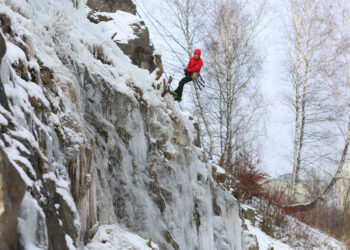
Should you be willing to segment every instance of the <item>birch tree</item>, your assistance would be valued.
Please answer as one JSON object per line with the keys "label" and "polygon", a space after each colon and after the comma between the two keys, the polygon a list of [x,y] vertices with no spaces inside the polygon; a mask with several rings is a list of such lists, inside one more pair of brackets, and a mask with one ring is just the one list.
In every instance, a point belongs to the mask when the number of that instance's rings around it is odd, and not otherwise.
{"label": "birch tree", "polygon": [[[300,171],[304,165],[306,165],[307,151],[305,147],[313,145],[323,136],[316,135],[317,128],[314,124],[323,120],[326,113],[322,108],[322,93],[325,89],[321,85],[319,78],[319,55],[328,33],[328,26],[324,25],[324,13],[322,7],[324,7],[324,1],[316,0],[290,0],[289,7],[291,25],[286,30],[289,44],[287,70],[288,78],[294,92],[293,98],[289,98],[289,102],[294,111],[293,155],[293,165],[291,189],[291,193],[295,198],[297,185],[300,177]],[[313,152],[311,156],[313,162],[319,156]]]}
{"label": "birch tree", "polygon": [[302,204],[295,204],[286,208],[286,210],[295,211],[300,211],[314,208],[319,202],[324,201],[336,183],[341,177],[345,162],[347,158],[350,141],[350,56],[350,7],[346,1],[342,1],[338,0],[335,7],[336,11],[332,15],[329,21],[328,25],[332,28],[328,35],[330,41],[325,51],[328,60],[323,60],[321,64],[321,72],[324,82],[334,94],[335,99],[333,99],[332,105],[338,109],[339,116],[337,122],[337,126],[340,130],[340,134],[343,139],[343,146],[338,159],[338,167],[329,183],[316,198],[309,202]]}
{"label": "birch tree", "polygon": [[212,26],[207,30],[206,49],[210,66],[208,72],[213,89],[209,92],[211,101],[209,107],[210,114],[219,129],[216,132],[216,136],[220,150],[220,162],[229,168],[232,164],[232,160],[240,148],[243,152],[248,134],[252,131],[252,127],[257,126],[257,121],[259,117],[256,111],[261,108],[262,98],[260,90],[255,81],[262,65],[263,59],[257,51],[256,44],[256,40],[265,11],[265,6],[263,1],[259,2],[254,13],[250,12],[247,0],[245,2],[230,0],[216,2],[215,17]]}

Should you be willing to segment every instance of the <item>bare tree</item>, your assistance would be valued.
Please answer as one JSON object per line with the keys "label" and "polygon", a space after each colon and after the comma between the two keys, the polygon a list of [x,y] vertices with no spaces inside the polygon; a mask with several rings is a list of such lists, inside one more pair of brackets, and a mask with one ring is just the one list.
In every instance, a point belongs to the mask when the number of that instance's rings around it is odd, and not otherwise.
{"label": "bare tree", "polygon": [[260,26],[266,10],[264,1],[257,2],[256,11],[252,14],[247,1],[223,0],[225,1],[216,1],[217,5],[214,12],[214,22],[207,31],[206,50],[210,66],[208,72],[210,78],[212,90],[210,94],[211,105],[209,105],[209,113],[218,128],[216,132],[216,136],[220,150],[220,162],[225,164],[225,166],[230,166],[235,155],[238,151],[240,146],[242,151],[247,150],[248,138],[249,133],[253,131],[252,128],[257,126],[258,113],[262,108],[262,98],[260,91],[255,81],[263,63],[263,59],[259,54],[256,47],[256,39],[261,27]]}
{"label": "bare tree", "polygon": [[[319,161],[319,155],[314,152],[315,146],[315,142],[321,144],[322,139],[331,138],[320,134],[318,127],[328,114],[327,109],[323,109],[323,93],[325,90],[319,78],[319,60],[320,52],[323,48],[326,39],[329,32],[329,26],[325,25],[324,21],[327,15],[324,11],[325,6],[324,1],[314,0],[290,0],[289,4],[290,20],[290,24],[286,29],[289,44],[288,49],[288,54],[287,73],[294,93],[293,98],[289,98],[290,104],[293,108],[295,117],[294,123],[293,146],[293,171],[291,187],[291,194],[295,197],[297,183],[300,177],[300,170],[312,162]],[[311,158],[307,161],[307,151],[305,147],[309,146]]]}
{"label": "bare tree", "polygon": [[331,181],[319,196],[318,196],[312,201],[308,203],[300,204],[295,204],[291,206],[286,208],[286,210],[295,211],[300,211],[314,208],[319,202],[324,201],[327,195],[328,194],[329,194],[336,182],[338,180],[343,168],[346,158],[350,141],[350,116],[349,118],[348,127],[348,131],[347,135],[345,139],[345,143],[340,162],[337,170],[334,176]]}
{"label": "bare tree", "polygon": [[338,121],[338,127],[340,128],[346,124],[347,129],[344,131],[340,130],[341,134],[344,139],[344,146],[341,151],[340,160],[337,169],[330,182],[317,197],[316,197],[310,202],[302,204],[295,204],[287,208],[287,210],[298,211],[314,208],[318,203],[325,200],[327,195],[330,193],[336,182],[340,179],[348,152],[350,140],[350,118],[349,114],[350,108],[350,31],[350,20],[349,18],[350,10],[348,5],[347,7],[345,1],[338,1],[337,6],[337,11],[332,16],[328,24],[332,27],[332,32],[327,33],[331,41],[327,47],[327,56],[330,60],[324,60],[321,70],[324,80],[333,92],[337,99],[331,104],[339,109],[338,113],[341,114]]}

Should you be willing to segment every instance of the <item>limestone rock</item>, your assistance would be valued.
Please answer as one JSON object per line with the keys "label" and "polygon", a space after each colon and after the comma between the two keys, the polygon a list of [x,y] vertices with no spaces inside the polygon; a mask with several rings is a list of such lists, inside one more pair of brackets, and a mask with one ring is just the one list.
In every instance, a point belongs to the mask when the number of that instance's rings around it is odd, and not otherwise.
{"label": "limestone rock", "polygon": [[227,175],[226,174],[218,173],[217,172],[216,178],[216,182],[219,183],[224,183],[227,178]]}
{"label": "limestone rock", "polygon": [[[62,26],[46,25],[52,16],[46,10],[50,7],[51,1],[42,1],[39,9],[36,1],[8,0],[14,4],[21,4],[20,8],[10,8],[0,1],[0,7],[12,20],[11,33],[6,33],[6,46],[11,48],[11,56],[4,56],[11,75],[1,74],[10,112],[0,108],[0,122],[9,124],[2,128],[0,135],[0,160],[1,190],[0,194],[1,230],[0,249],[24,249],[28,246],[51,250],[82,249],[101,234],[111,236],[114,231],[117,240],[128,231],[138,235],[143,239],[151,239],[161,249],[198,249],[202,250],[223,249],[241,249],[241,225],[238,213],[238,203],[230,194],[221,190],[212,176],[212,169],[206,161],[198,140],[198,131],[189,117],[178,109],[171,99],[161,97],[160,91],[152,87],[153,83],[158,84],[155,76],[132,65],[129,60],[111,40],[105,25],[87,21],[84,12],[73,7],[69,1],[61,1],[55,6],[61,15],[55,22],[62,22],[70,28],[70,36],[56,36]],[[133,26],[138,38],[131,40],[124,50],[136,55],[133,61],[150,70],[146,54],[151,55],[148,36],[141,22]],[[29,56],[27,48],[30,39],[33,54]],[[101,244],[114,242],[102,239]],[[117,231],[108,228],[103,230],[107,224]],[[102,22],[113,22],[106,20],[98,20]],[[125,244],[133,243],[127,240]]]}
{"label": "limestone rock", "polygon": [[149,40],[149,32],[147,28],[144,28],[144,23],[138,23],[133,25],[134,34],[138,37],[137,38],[129,41],[127,44],[123,43],[116,42],[125,54],[128,55],[133,63],[141,68],[147,69],[151,72],[155,70],[156,66],[154,62],[154,58],[153,54],[154,50],[150,45]]}
{"label": "limestone rock", "polygon": [[136,13],[136,5],[131,1],[133,0],[87,0],[87,5],[92,9],[96,11],[105,12],[109,12],[113,13],[118,10],[121,10],[135,15]]}
{"label": "limestone rock", "polygon": [[224,183],[228,177],[225,171],[219,166],[215,164],[214,164],[211,166],[213,170],[213,177],[217,183]]}
{"label": "limestone rock", "polygon": [[[88,19],[92,22],[97,24],[101,22],[106,22],[115,23],[116,26],[120,22],[119,18],[124,17],[132,18],[134,21],[134,23],[124,24],[130,26],[133,33],[134,38],[126,41],[118,41],[118,35],[123,32],[118,29],[118,31],[111,34],[111,38],[127,56],[131,59],[132,63],[138,66],[151,72],[155,70],[156,66],[153,55],[154,49],[150,44],[149,31],[144,22],[140,19],[130,14],[125,13],[121,12],[121,11],[114,15],[110,15],[109,13],[92,11],[88,15]],[[114,20],[113,17],[118,18],[117,20]]]}
{"label": "limestone rock", "polygon": [[18,238],[16,237],[17,231],[17,227],[18,219],[20,211],[20,206],[25,193],[27,187],[24,182],[21,178],[19,173],[10,165],[7,155],[0,150],[0,215],[0,249],[8,250],[15,249],[18,242]]}
{"label": "limestone rock", "polygon": [[243,250],[259,250],[259,245],[257,239],[257,237],[255,235],[251,234],[247,231],[243,230],[245,231],[242,231],[243,244],[242,243]]}
{"label": "limestone rock", "polygon": [[[9,109],[7,100],[3,84],[1,78],[0,81],[0,103],[4,108]],[[4,39],[1,33],[0,36],[0,68],[1,66],[2,61],[4,54],[5,56],[6,50],[6,44]]]}

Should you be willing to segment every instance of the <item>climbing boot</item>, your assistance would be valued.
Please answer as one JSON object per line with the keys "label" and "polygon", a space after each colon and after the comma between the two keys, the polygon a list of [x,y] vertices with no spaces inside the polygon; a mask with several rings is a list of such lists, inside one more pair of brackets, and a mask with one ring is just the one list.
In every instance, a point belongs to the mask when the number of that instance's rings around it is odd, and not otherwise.
{"label": "climbing boot", "polygon": [[179,102],[183,101],[182,100],[182,98],[177,96],[175,96],[174,99]]}
{"label": "climbing boot", "polygon": [[170,91],[169,93],[175,97],[178,97],[178,94],[174,91]]}

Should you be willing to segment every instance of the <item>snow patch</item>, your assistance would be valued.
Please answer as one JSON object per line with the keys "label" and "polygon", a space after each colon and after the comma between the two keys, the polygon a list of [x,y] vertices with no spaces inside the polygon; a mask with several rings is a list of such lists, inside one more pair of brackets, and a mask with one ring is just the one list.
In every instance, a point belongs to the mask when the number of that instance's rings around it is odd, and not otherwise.
{"label": "snow patch", "polygon": [[138,28],[145,29],[145,25],[141,24],[141,19],[134,15],[123,11],[118,10],[114,13],[100,12],[96,12],[95,15],[101,15],[108,18],[113,19],[106,22],[101,22],[98,24],[102,26],[102,32],[106,32],[109,36],[111,38],[115,41],[119,43],[127,44],[129,40],[132,40],[138,38],[134,33],[135,26],[138,26]]}
{"label": "snow patch", "polygon": [[31,250],[41,250],[48,249],[48,236],[46,226],[46,222],[45,215],[43,211],[35,199],[31,196],[29,192],[26,192],[23,199],[21,206],[20,213],[18,220],[18,231],[21,235],[20,242],[24,249]]}
{"label": "snow patch", "polygon": [[225,170],[221,167],[219,165],[215,164],[214,167],[216,168],[216,172],[222,174],[226,174]]}
{"label": "snow patch", "polygon": [[118,250],[128,249],[147,250],[159,250],[158,246],[150,240],[146,240],[142,238],[136,234],[129,232],[116,225],[104,225],[99,227],[97,232],[90,243],[86,247],[87,250],[105,250],[109,249]]}
{"label": "snow patch", "polygon": [[153,54],[154,55],[162,56],[162,50],[158,49],[156,49]]}
{"label": "snow patch", "polygon": [[71,210],[75,215],[74,224],[76,228],[80,228],[81,226],[81,225],[78,212],[76,208],[76,206],[70,192],[66,189],[61,187],[57,187],[56,190],[57,193],[61,195],[61,196],[65,201]]}
{"label": "snow patch", "polygon": [[283,249],[285,250],[294,249],[292,248],[286,244],[282,243],[282,242],[271,237],[266,234],[258,228],[253,226],[249,220],[245,220],[245,224],[246,224],[250,233],[256,236],[258,242],[259,248],[260,249]]}
{"label": "snow patch", "polygon": [[6,118],[1,114],[0,115],[0,125],[7,126],[8,124],[8,122]]}
{"label": "snow patch", "polygon": [[65,237],[66,243],[69,250],[76,250],[76,247],[74,245],[73,240],[70,236],[66,234]]}
{"label": "snow patch", "polygon": [[26,57],[25,54],[22,49],[21,49],[17,46],[12,43],[8,42],[6,44],[7,48],[6,55],[9,60],[11,64],[14,63],[18,64],[21,59],[23,61],[21,62],[25,62],[26,61]]}

